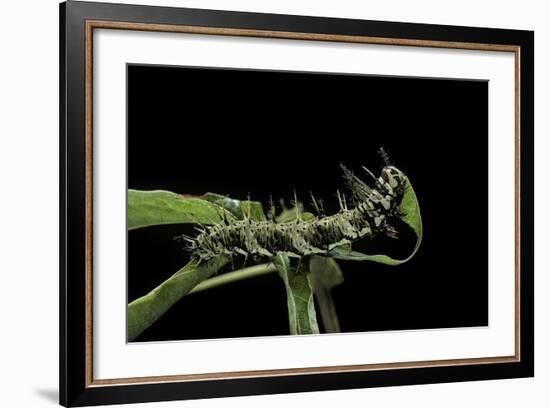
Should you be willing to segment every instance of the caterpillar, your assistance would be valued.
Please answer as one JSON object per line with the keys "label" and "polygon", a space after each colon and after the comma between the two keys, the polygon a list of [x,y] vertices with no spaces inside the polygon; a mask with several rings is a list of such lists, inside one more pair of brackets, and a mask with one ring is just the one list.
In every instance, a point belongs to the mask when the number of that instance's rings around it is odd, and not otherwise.
{"label": "caterpillar", "polygon": [[263,257],[271,257],[281,251],[292,257],[300,257],[326,254],[335,247],[383,234],[397,239],[397,232],[391,221],[401,216],[399,208],[405,191],[406,181],[404,173],[389,163],[384,152],[382,156],[386,164],[377,178],[367,167],[363,167],[371,181],[370,186],[342,164],[343,176],[351,193],[353,208],[348,208],[345,196],[337,192],[340,208],[336,214],[324,216],[322,208],[312,194],[312,201],[318,215],[312,220],[304,221],[299,212],[295,221],[284,223],[278,223],[273,220],[263,221],[256,221],[246,216],[241,220],[227,220],[216,225],[201,227],[196,238],[184,237],[189,243],[187,248],[191,253],[192,258],[200,263],[221,255],[233,256],[237,255]]}

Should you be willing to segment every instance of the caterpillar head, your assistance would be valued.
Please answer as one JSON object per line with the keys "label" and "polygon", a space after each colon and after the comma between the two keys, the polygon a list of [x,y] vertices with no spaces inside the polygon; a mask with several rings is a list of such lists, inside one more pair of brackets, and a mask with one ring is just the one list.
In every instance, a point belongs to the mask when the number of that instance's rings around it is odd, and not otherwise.
{"label": "caterpillar head", "polygon": [[400,170],[394,166],[389,165],[383,168],[381,172],[381,181],[385,186],[389,194],[395,197],[399,195],[404,187],[406,179],[404,173]]}
{"label": "caterpillar head", "polygon": [[396,218],[401,218],[403,215],[400,209],[400,205],[406,188],[406,177],[404,173],[394,166],[390,166],[383,167],[379,180],[383,187],[387,196],[391,196],[390,203],[390,207],[387,216],[389,222]]}

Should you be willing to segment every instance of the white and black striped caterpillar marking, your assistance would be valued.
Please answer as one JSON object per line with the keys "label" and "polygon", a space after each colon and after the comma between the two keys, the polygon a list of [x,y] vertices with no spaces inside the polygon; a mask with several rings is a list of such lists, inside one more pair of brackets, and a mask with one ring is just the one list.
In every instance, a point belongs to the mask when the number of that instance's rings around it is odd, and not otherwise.
{"label": "white and black striped caterpillar marking", "polygon": [[[403,172],[391,165],[387,165],[382,169],[380,177],[376,178],[367,168],[362,167],[373,180],[371,187],[342,165],[344,177],[352,194],[353,208],[349,209],[344,196],[338,195],[340,210],[335,214],[327,216],[318,215],[314,220],[305,221],[299,216],[296,221],[285,223],[277,223],[273,221],[255,221],[246,216],[243,220],[227,221],[201,229],[199,235],[194,238],[186,237],[193,258],[200,263],[221,255],[227,255],[231,257],[235,255],[270,257],[282,251],[290,256],[299,257],[317,254],[327,254],[332,248],[381,234],[396,238],[397,232],[390,222],[400,216],[399,207],[405,191],[406,178]],[[316,200],[312,197],[314,206],[319,210]]]}

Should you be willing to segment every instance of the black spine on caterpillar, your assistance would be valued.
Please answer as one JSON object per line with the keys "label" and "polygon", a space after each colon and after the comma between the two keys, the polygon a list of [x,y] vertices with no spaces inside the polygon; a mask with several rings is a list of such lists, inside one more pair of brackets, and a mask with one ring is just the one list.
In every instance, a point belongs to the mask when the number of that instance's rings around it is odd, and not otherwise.
{"label": "black spine on caterpillar", "polygon": [[186,237],[193,258],[200,263],[221,255],[234,256],[234,255],[270,257],[282,251],[291,256],[299,257],[317,254],[325,254],[333,248],[359,240],[382,234],[395,238],[397,233],[390,220],[400,216],[399,207],[405,191],[405,174],[393,166],[387,165],[382,169],[380,177],[375,177],[367,168],[363,168],[373,183],[368,184],[342,165],[345,180],[352,194],[353,208],[348,209],[345,199],[338,194],[340,202],[340,211],[335,214],[305,221],[298,218],[295,222],[285,223],[277,223],[273,220],[265,221],[255,221],[247,217],[243,220],[226,221],[212,226],[204,227],[195,238]]}

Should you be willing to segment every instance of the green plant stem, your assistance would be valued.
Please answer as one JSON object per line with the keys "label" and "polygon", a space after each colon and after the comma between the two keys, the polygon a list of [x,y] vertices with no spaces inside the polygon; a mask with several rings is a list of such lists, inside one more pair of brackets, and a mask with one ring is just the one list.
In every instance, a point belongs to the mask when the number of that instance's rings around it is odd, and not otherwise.
{"label": "green plant stem", "polygon": [[344,279],[342,271],[335,259],[323,257],[315,256],[310,259],[310,274],[312,288],[318,305],[324,328],[327,333],[340,333],[340,326],[338,317],[332,295],[332,291],[334,287],[341,284]]}
{"label": "green plant stem", "polygon": [[321,285],[315,285],[313,289],[314,289],[314,294],[317,299],[317,301],[323,324],[326,333],[340,333],[341,331],[338,317],[333,299],[331,293],[331,289]]}
{"label": "green plant stem", "polygon": [[258,276],[274,272],[277,270],[273,263],[267,263],[254,266],[223,274],[206,280],[194,287],[188,294],[191,294],[203,291],[218,286],[233,282]]}

